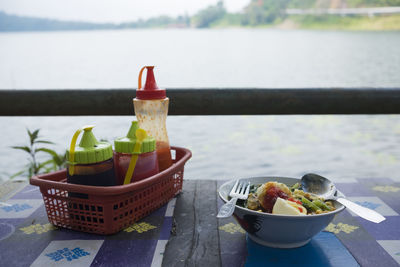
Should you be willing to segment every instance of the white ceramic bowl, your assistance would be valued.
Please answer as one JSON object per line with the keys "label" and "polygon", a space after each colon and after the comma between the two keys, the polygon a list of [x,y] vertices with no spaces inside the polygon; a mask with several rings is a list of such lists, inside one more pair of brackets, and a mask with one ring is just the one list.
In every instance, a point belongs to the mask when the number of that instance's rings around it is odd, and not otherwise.
{"label": "white ceramic bowl", "polygon": [[[278,248],[293,248],[302,246],[308,243],[311,239],[314,236],[324,229],[333,219],[335,215],[344,210],[345,207],[334,200],[335,211],[316,215],[297,216],[291,215],[278,215],[255,211],[238,206],[235,207],[234,216],[243,229],[247,232],[250,238],[261,245]],[[251,184],[262,184],[271,181],[276,181],[290,186],[298,182],[300,183],[300,179],[293,178],[279,177],[261,177],[241,179],[241,181],[247,181]],[[219,189],[219,195],[225,203],[229,200],[228,195],[236,180],[225,182]]]}

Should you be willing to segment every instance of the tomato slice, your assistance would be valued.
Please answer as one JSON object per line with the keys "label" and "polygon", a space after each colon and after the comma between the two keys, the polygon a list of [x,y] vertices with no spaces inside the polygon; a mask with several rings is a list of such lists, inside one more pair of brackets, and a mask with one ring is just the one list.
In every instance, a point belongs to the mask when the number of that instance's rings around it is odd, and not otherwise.
{"label": "tomato slice", "polygon": [[283,199],[288,199],[288,195],[285,193],[279,188],[274,186],[274,187],[269,188],[265,195],[262,203],[261,204],[262,206],[268,213],[272,213],[272,210],[277,198],[279,197]]}

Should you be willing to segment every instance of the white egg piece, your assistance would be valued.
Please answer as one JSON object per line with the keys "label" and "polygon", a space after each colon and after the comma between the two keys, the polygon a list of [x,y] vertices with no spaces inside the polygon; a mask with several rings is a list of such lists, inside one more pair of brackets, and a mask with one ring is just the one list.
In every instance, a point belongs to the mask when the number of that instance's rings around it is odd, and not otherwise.
{"label": "white egg piece", "polygon": [[289,201],[286,200],[278,197],[273,207],[272,214],[289,215],[307,215],[305,214],[300,212],[299,209],[288,203]]}

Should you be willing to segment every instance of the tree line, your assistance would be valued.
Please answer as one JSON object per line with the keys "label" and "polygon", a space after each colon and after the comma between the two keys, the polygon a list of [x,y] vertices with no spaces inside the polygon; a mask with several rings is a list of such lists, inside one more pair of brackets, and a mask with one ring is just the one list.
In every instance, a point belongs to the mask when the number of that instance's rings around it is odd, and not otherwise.
{"label": "tree line", "polygon": [[136,21],[117,24],[109,23],[98,23],[76,22],[10,15],[0,11],[0,31],[42,31],[65,30],[80,30],[113,29],[146,28],[164,27],[185,28],[189,27],[198,28],[207,28],[217,26],[239,26],[252,27],[260,25],[266,25],[282,22],[287,16],[285,10],[291,8],[307,9],[314,8],[367,7],[396,6],[400,6],[400,0],[278,0],[250,0],[249,4],[239,13],[228,13],[222,1],[201,10],[192,16],[188,16],[187,14],[176,17],[164,16],[160,16],[148,19],[140,19]]}

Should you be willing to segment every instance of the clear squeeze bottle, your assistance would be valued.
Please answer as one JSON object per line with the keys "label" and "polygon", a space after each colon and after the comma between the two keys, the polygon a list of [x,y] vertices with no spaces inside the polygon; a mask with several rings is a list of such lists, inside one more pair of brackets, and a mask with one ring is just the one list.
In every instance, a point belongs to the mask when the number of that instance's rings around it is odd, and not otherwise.
{"label": "clear squeeze bottle", "polygon": [[[114,142],[115,148],[114,157],[114,161],[116,172],[117,185],[121,185],[124,183],[124,179],[129,167],[130,162],[133,154],[135,154],[134,149],[135,146],[138,141],[135,135],[136,131],[139,127],[137,121],[133,121],[127,135],[125,137],[117,138]],[[159,171],[156,150],[156,140],[152,137],[148,136],[143,140],[140,148],[140,152],[137,152],[138,158],[132,175],[129,180],[133,182],[145,179],[158,173]]]}
{"label": "clear squeeze bottle", "polygon": [[[156,148],[159,166],[159,170],[162,171],[166,169],[172,165],[169,141],[166,128],[166,120],[168,112],[169,99],[166,95],[166,90],[158,88],[154,76],[153,70],[154,66],[144,66],[139,73],[138,88],[136,92],[136,98],[133,99],[135,114],[138,120],[140,128],[144,129],[147,133],[149,135],[155,138],[156,142]],[[142,87],[141,80],[144,69],[147,69],[147,73],[146,82],[143,88]]]}

